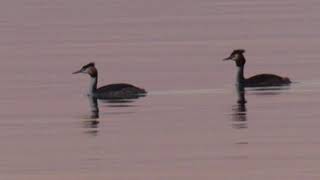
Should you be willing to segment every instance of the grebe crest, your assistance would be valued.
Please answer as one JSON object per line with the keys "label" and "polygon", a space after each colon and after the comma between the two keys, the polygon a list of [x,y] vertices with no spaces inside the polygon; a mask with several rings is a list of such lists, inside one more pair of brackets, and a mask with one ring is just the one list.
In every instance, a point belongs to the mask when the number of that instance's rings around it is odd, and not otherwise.
{"label": "grebe crest", "polygon": [[82,67],[79,71],[73,72],[73,74],[82,73],[88,74],[92,77],[97,77],[97,69],[95,67],[95,63],[93,62],[91,62],[87,64]]}

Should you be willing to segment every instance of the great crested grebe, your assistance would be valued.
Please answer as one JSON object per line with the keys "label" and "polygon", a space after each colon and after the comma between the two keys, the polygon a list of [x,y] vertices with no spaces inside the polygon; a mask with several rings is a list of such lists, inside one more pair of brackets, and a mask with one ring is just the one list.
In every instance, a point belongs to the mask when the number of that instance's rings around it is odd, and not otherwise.
{"label": "great crested grebe", "polygon": [[126,99],[137,98],[143,96],[147,93],[144,89],[134,86],[130,84],[121,83],[117,84],[112,84],[98,88],[97,87],[98,76],[98,72],[93,62],[90,63],[86,65],[85,65],[79,70],[72,73],[75,74],[82,73],[89,74],[91,78],[91,81],[89,89],[89,95],[99,99]]}
{"label": "great crested grebe", "polygon": [[272,74],[261,74],[253,76],[249,78],[245,78],[244,75],[244,66],[246,62],[246,60],[243,54],[246,51],[242,49],[237,49],[232,52],[230,56],[224,59],[225,60],[231,60],[235,61],[237,68],[238,66],[237,80],[237,84],[241,86],[248,87],[259,87],[274,86],[278,86],[289,85],[291,82],[289,78],[276,75]]}

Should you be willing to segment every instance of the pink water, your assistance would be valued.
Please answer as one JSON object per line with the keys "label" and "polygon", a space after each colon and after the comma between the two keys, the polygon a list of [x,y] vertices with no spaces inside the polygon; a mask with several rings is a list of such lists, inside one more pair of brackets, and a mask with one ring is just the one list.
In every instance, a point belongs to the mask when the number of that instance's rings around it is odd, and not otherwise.
{"label": "pink water", "polygon": [[[0,179],[13,180],[52,180],[93,179],[154,180],[173,179],[177,180],[212,179],[295,180],[320,178],[320,110],[320,57],[319,53],[320,41],[320,2],[316,0],[271,0],[267,1],[247,0],[203,0],[199,1],[183,0],[138,0],[134,1],[92,0],[29,0],[19,1],[0,1],[0,81],[2,85],[0,91]],[[95,61],[98,67],[100,85],[115,82],[129,82],[149,90],[148,96],[127,105],[113,106],[99,102],[100,114],[99,123],[96,128],[89,125],[90,108],[86,94],[89,78],[84,75],[75,76],[70,73],[91,61]],[[264,91],[250,90],[246,92],[246,113],[239,113],[234,85],[236,70],[234,64],[220,61],[236,48],[245,48],[247,60],[246,71],[247,76],[262,72],[274,73],[289,77],[295,82],[289,89]]]}

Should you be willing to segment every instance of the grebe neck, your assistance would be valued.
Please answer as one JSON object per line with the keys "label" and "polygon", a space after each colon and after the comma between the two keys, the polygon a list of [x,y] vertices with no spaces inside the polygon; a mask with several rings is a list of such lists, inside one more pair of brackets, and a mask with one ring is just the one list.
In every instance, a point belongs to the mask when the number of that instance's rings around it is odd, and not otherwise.
{"label": "grebe neck", "polygon": [[237,78],[236,76],[237,80],[237,84],[240,86],[244,86],[245,81],[244,74],[244,66],[238,66]]}
{"label": "grebe neck", "polygon": [[89,95],[93,95],[96,91],[97,90],[97,86],[98,76],[93,76],[95,77],[91,76],[90,84],[89,89],[89,93],[88,91]]}

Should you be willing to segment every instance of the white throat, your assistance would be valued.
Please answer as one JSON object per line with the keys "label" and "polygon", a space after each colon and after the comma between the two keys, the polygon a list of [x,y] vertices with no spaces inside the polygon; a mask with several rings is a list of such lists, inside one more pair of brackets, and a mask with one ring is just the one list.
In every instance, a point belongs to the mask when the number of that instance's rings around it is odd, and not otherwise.
{"label": "white throat", "polygon": [[97,77],[91,77],[89,88],[88,96],[89,95],[93,95],[95,92],[97,88]]}

